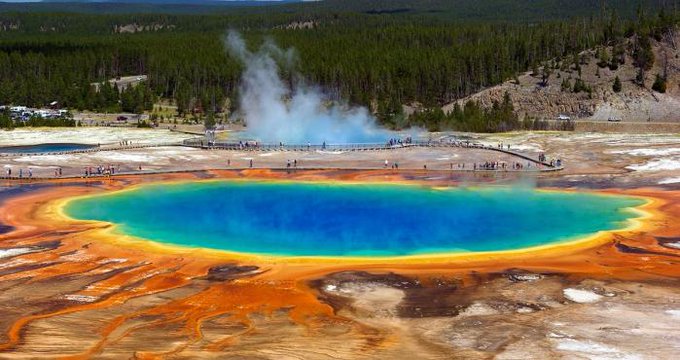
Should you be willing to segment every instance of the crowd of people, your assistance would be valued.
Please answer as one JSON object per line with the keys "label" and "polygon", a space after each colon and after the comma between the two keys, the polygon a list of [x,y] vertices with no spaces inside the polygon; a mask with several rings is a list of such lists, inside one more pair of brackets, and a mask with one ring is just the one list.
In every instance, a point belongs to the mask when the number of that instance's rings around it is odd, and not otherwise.
{"label": "crowd of people", "polygon": [[409,136],[402,140],[401,138],[390,138],[386,145],[389,147],[400,146],[402,146],[406,144],[411,144],[413,143],[413,139]]}
{"label": "crowd of people", "polygon": [[[471,170],[475,171],[488,170],[519,170],[532,169],[534,168],[539,169],[543,166],[540,164],[534,164],[531,160],[524,163],[518,161],[509,163],[501,161],[484,161],[486,162],[468,164],[464,163],[449,163],[449,170]],[[391,162],[386,158],[383,163],[383,168],[399,169],[399,163],[395,161]],[[292,160],[288,159],[286,162],[286,169],[298,168],[299,162],[296,158]],[[558,158],[558,160],[550,162],[550,166],[557,167],[561,166],[561,162]],[[253,168],[253,159],[249,159],[248,162],[249,168]],[[227,158],[227,166],[231,166],[231,161]],[[427,164],[423,164],[423,169],[427,170]]]}
{"label": "crowd of people", "polygon": [[[399,169],[399,164],[397,162],[393,162],[391,165],[391,169]],[[384,168],[388,168],[386,167],[390,166],[389,160],[385,160],[384,163]]]}
{"label": "crowd of people", "polygon": [[239,145],[239,149],[256,148],[258,147],[258,143],[254,141],[239,141],[238,147]]}
{"label": "crowd of people", "polygon": [[562,162],[561,159],[557,159],[555,160],[551,160],[550,162],[550,166],[553,167],[560,167],[562,166]]}
{"label": "crowd of people", "polygon": [[501,150],[506,149],[506,146],[508,151],[510,150],[510,144],[504,145],[504,143],[503,142],[499,142],[497,145],[497,148]]}
{"label": "crowd of people", "polygon": [[[525,166],[523,163],[517,162],[513,162],[509,165],[507,162],[499,161],[486,161],[482,163],[473,163],[471,167],[464,163],[460,163],[456,164],[456,170],[463,170],[467,169],[478,170],[521,170],[532,167],[532,162],[528,160]],[[453,170],[454,168],[454,163],[450,163],[450,169]]]}
{"label": "crowd of people", "polygon": [[[20,179],[26,178],[30,178],[29,179],[33,178],[33,171],[31,167],[28,167],[26,172],[23,168],[19,168],[18,174],[15,176]],[[12,176],[12,168],[10,167],[6,167],[6,176],[9,178],[13,177]]]}
{"label": "crowd of people", "polygon": [[[115,175],[119,170],[113,165],[101,165],[94,167],[90,166],[88,167],[84,167],[83,174],[84,177],[107,176]],[[12,167],[6,165],[5,170],[5,178],[28,179],[34,179],[34,172],[31,167],[25,168],[19,168],[18,171],[14,171]],[[63,167],[54,167],[52,174],[54,178],[60,178],[64,176]],[[138,170],[142,170],[141,165]]]}
{"label": "crowd of people", "polygon": [[[84,172],[85,177],[98,176],[108,176],[115,175],[116,171],[116,167],[112,165],[108,165],[104,166],[101,165],[94,168],[92,167],[85,167]],[[140,164],[139,169],[141,172],[141,166]]]}
{"label": "crowd of people", "polygon": [[[535,163],[529,160],[525,163],[517,161],[509,163],[500,161],[486,161],[482,163],[473,163],[471,168],[468,164],[467,169],[478,170],[515,170],[536,169],[540,169],[544,166],[540,163]],[[561,167],[561,160],[557,160],[550,160],[550,167]],[[464,163],[459,163],[455,165],[457,170],[466,170],[466,164]],[[454,163],[450,163],[450,169],[453,170],[454,168]]]}
{"label": "crowd of people", "polygon": [[[20,167],[17,172],[13,172],[13,168],[10,166],[5,166],[5,172],[6,178],[29,179],[33,179],[34,175],[33,170],[31,167],[25,169]],[[54,177],[57,178],[63,175],[63,167],[56,167],[54,170]]]}

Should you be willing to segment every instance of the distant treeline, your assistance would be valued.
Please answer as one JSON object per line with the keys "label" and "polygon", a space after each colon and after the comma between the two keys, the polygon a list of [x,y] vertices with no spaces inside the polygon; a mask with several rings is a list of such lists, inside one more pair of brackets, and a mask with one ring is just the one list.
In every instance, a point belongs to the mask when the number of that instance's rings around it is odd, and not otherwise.
{"label": "distant treeline", "polygon": [[[409,125],[422,127],[432,131],[438,131],[449,130],[471,132],[501,132],[517,130],[549,130],[570,131],[574,130],[574,121],[560,121],[556,122],[530,118],[519,119],[516,113],[510,96],[507,92],[501,102],[495,101],[490,108],[484,108],[477,102],[473,100],[468,101],[462,106],[456,103],[450,112],[446,113],[439,107],[428,108],[415,112],[408,120]],[[399,127],[402,125],[387,123],[395,127]]]}
{"label": "distant treeline", "polygon": [[[0,103],[40,106],[55,100],[68,107],[101,111],[144,111],[159,97],[174,100],[181,114],[192,112],[213,113],[223,111],[227,98],[236,99],[242,66],[225,52],[222,39],[227,28],[240,30],[253,48],[270,36],[282,47],[294,47],[299,57],[294,69],[283,75],[292,82],[297,71],[310,82],[322,86],[331,98],[348,100],[354,104],[371,106],[383,123],[395,127],[422,125],[431,128],[448,127],[448,123],[457,123],[456,127],[478,131],[501,131],[506,125],[490,128],[450,114],[444,116],[455,120],[430,120],[429,110],[405,119],[398,104],[420,103],[427,108],[433,108],[510,79],[549,60],[575,59],[581,50],[618,43],[633,35],[646,39],[675,26],[680,18],[674,8],[654,8],[654,2],[616,1],[607,6],[601,1],[578,0],[593,10],[592,16],[583,16],[582,8],[571,3],[563,7],[559,17],[554,10],[560,1],[515,1],[495,0],[477,1],[477,8],[469,0],[461,1],[461,15],[446,1],[395,1],[376,2],[332,1],[310,7],[297,4],[263,8],[259,7],[221,15],[159,14],[0,13],[0,95]],[[147,74],[149,80],[137,88],[120,93],[115,89],[104,87],[98,93],[92,85],[119,76]],[[501,20],[473,20],[472,13],[495,6],[504,10]],[[539,14],[520,14],[530,5],[539,9],[544,2],[547,20],[539,21]],[[438,11],[428,12],[423,4],[438,7]],[[399,6],[406,6],[407,11],[390,12]],[[644,3],[635,14],[635,3]],[[312,28],[298,28],[303,23]]]}
{"label": "distant treeline", "polygon": [[314,2],[292,1],[285,3],[281,1],[266,2],[250,1],[246,7],[244,2],[229,1],[177,0],[148,0],[144,2],[121,0],[91,2],[81,1],[66,2],[62,1],[45,1],[33,3],[0,3],[0,13],[16,12],[27,13],[63,13],[125,15],[131,14],[172,16],[177,15],[200,15],[211,14],[223,18],[228,16],[233,18],[242,17],[254,27],[271,25],[268,19],[277,20],[284,14],[296,17],[320,18],[331,17],[344,13],[376,15],[395,14],[412,16],[416,15],[449,22],[480,21],[516,21],[529,22],[570,19],[576,17],[589,17],[604,10],[614,9],[624,17],[633,16],[638,8],[651,9],[664,5],[671,7],[675,5],[674,0],[422,0],[326,0]]}

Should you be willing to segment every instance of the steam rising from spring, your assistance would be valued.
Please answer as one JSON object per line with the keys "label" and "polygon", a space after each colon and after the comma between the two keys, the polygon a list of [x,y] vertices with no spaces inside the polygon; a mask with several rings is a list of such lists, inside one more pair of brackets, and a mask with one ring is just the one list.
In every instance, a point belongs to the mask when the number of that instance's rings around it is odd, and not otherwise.
{"label": "steam rising from spring", "polygon": [[256,53],[249,51],[242,37],[237,33],[232,31],[227,35],[226,44],[231,54],[240,60],[245,66],[241,84],[239,101],[240,111],[246,122],[248,134],[258,140],[267,143],[305,144],[309,142],[314,144],[329,143],[347,143],[382,142],[389,138],[389,132],[377,126],[374,119],[365,108],[352,107],[336,105],[327,106],[323,95],[320,91],[297,83],[294,91],[290,89],[279,76],[279,66],[276,59],[285,64],[291,64],[294,57],[292,49],[282,50],[271,42],[265,42]]}

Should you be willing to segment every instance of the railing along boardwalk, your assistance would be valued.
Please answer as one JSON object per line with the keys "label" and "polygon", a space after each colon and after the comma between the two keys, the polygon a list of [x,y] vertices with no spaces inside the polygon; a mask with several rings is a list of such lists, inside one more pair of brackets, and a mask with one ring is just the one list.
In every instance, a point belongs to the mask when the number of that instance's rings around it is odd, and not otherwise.
{"label": "railing along boardwalk", "polygon": [[[292,174],[298,171],[335,171],[339,170],[356,171],[389,171],[395,173],[418,174],[441,174],[464,173],[503,173],[507,174],[516,173],[529,173],[552,172],[562,170],[562,167],[545,168],[541,169],[537,168],[517,170],[509,169],[442,169],[438,168],[418,169],[409,168],[391,169],[386,169],[383,167],[354,167],[350,168],[338,167],[329,167],[313,166],[311,167],[299,166],[294,168],[278,167],[266,167],[267,170],[286,172]],[[81,174],[77,175],[51,176],[37,176],[29,177],[25,175],[23,177],[13,176],[9,177],[5,175],[0,176],[0,180],[18,180],[25,183],[29,183],[46,180],[56,180],[60,179],[69,180],[100,180],[121,177],[131,176],[158,175],[182,173],[202,173],[214,171],[242,171],[264,169],[260,167],[214,167],[216,168],[194,169],[173,169],[157,170],[125,171],[117,172],[113,175],[107,174],[94,174],[87,176]]]}
{"label": "railing along boardwalk", "polygon": [[388,151],[414,147],[425,148],[466,148],[495,151],[518,157],[531,162],[542,165],[548,168],[561,169],[561,167],[556,166],[546,161],[542,161],[525,154],[504,148],[484,145],[476,143],[460,142],[428,141],[413,141],[408,143],[394,144],[394,145],[378,143],[331,144],[309,144],[305,145],[295,144],[253,144],[229,142],[214,142],[210,143],[205,140],[197,139],[190,139],[182,141],[184,146],[206,149],[236,150],[245,151],[271,151],[292,152],[319,151]]}
{"label": "railing along boardwalk", "polygon": [[[557,166],[548,162],[539,160],[522,153],[503,148],[483,145],[477,143],[433,141],[416,141],[395,145],[372,143],[342,144],[314,144],[302,145],[268,144],[246,145],[242,143],[235,143],[217,142],[208,144],[206,140],[196,139],[189,139],[182,142],[170,142],[151,144],[117,145],[105,145],[89,149],[54,152],[30,153],[1,153],[0,157],[15,156],[54,155],[87,153],[172,146],[180,146],[207,149],[250,151],[279,151],[283,152],[336,151],[388,151],[409,148],[463,148],[476,149],[500,152],[523,159],[543,166],[530,169],[488,169],[484,168],[470,169],[428,169],[424,171],[441,172],[550,172],[562,170],[563,166]],[[243,167],[221,167],[223,168],[199,169],[176,169],[133,171],[119,172],[114,175],[93,174],[89,176],[77,175],[36,177],[29,178],[25,175],[22,179],[15,175],[11,177],[0,175],[0,179],[9,180],[23,180],[29,182],[33,180],[62,179],[93,179],[122,176],[164,174],[186,172],[198,172],[216,170],[247,170],[253,168]],[[269,169],[285,171],[309,170],[385,170],[381,167],[355,167],[351,168],[331,167],[320,167],[275,168]],[[417,169],[405,169],[403,171],[417,171]]]}

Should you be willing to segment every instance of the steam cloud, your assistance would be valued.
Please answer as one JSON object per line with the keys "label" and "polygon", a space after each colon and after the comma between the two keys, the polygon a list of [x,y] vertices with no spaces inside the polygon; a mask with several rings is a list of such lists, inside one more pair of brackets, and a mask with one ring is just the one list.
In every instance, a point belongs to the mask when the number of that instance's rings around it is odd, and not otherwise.
{"label": "steam cloud", "polygon": [[248,134],[261,142],[270,143],[304,144],[310,142],[314,144],[329,143],[347,143],[382,142],[389,138],[389,132],[377,126],[374,119],[365,108],[350,107],[337,105],[325,106],[323,94],[317,90],[298,83],[293,91],[283,82],[279,75],[279,67],[275,59],[279,59],[283,63],[291,64],[294,57],[291,49],[283,50],[271,42],[265,42],[257,52],[249,52],[241,35],[232,31],[227,35],[226,44],[231,54],[239,59],[245,66],[241,84],[239,101],[240,111],[246,122]]}

